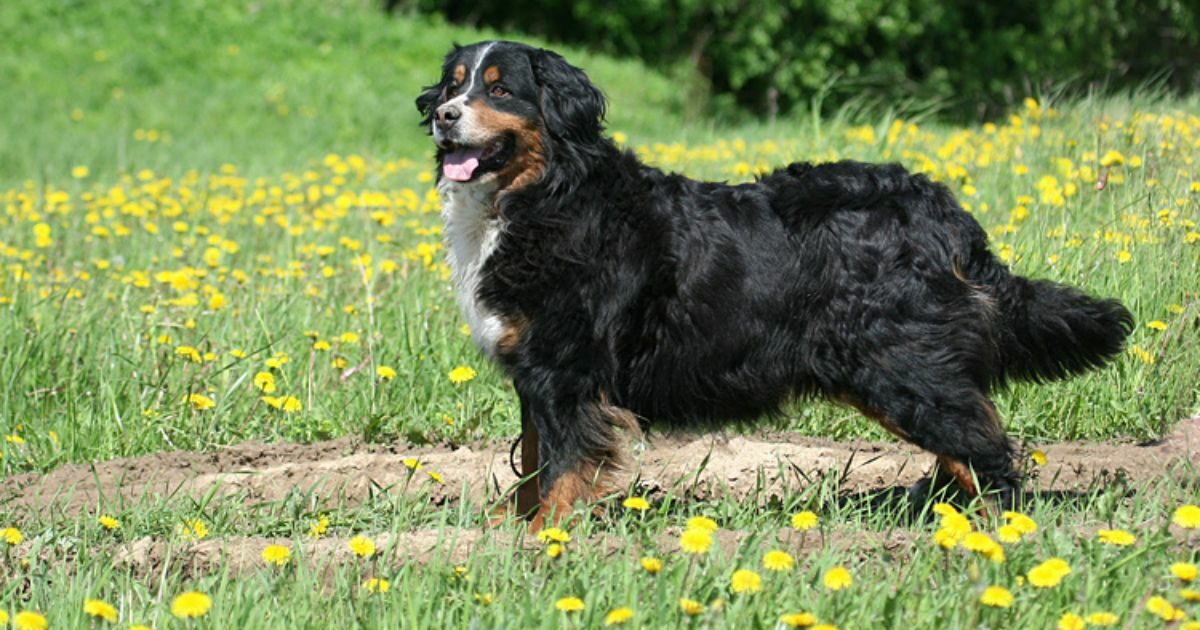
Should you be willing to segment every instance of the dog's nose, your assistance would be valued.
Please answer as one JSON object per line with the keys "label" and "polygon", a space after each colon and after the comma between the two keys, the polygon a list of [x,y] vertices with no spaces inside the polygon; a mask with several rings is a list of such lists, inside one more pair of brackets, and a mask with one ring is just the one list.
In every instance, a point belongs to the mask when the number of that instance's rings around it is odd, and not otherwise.
{"label": "dog's nose", "polygon": [[454,125],[457,120],[461,117],[461,109],[456,105],[444,104],[436,109],[435,113],[436,123],[439,128],[443,130],[447,130]]}

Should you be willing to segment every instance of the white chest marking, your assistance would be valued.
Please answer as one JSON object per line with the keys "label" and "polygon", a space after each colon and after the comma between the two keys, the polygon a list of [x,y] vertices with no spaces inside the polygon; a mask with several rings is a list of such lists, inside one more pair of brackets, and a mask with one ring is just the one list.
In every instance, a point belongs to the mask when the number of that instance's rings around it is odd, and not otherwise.
{"label": "white chest marking", "polygon": [[447,244],[447,255],[460,308],[471,329],[474,341],[491,359],[496,357],[497,344],[504,329],[503,321],[479,299],[480,274],[485,263],[496,247],[504,227],[503,221],[493,209],[496,185],[494,181],[471,183],[461,183],[443,178],[438,185],[442,201],[442,215],[445,225],[444,232]]}

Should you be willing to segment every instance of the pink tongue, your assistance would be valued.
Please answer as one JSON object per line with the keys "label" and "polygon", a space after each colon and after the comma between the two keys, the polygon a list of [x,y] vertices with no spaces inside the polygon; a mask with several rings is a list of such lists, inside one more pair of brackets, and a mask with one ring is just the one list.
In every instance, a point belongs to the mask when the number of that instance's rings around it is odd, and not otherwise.
{"label": "pink tongue", "polygon": [[466,149],[444,154],[443,159],[443,173],[445,177],[455,181],[466,181],[470,180],[474,171],[479,165],[479,159],[482,153],[481,149]]}

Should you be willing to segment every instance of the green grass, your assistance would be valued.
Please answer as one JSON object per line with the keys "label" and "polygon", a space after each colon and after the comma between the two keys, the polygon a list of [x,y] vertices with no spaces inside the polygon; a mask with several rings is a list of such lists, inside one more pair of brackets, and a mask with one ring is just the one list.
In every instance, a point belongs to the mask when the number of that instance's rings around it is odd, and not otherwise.
{"label": "green grass", "polygon": [[[370,441],[451,444],[516,434],[517,400],[500,372],[484,362],[463,333],[439,249],[437,202],[430,194],[431,143],[418,126],[412,98],[435,77],[447,44],[495,36],[421,17],[383,18],[366,2],[196,0],[176,3],[9,2],[0,6],[0,32],[12,52],[0,59],[8,88],[0,115],[0,430],[0,470],[7,474],[174,449],[202,450],[252,439],[310,441],[352,434]],[[392,581],[390,594],[368,597],[359,586],[364,569],[354,564],[235,575],[167,563],[152,574],[112,564],[121,545],[150,536],[184,551],[175,530],[184,519],[203,518],[216,536],[284,537],[303,555],[310,518],[328,512],[335,535],[482,527],[484,506],[385,496],[364,503],[326,504],[305,496],[248,509],[239,497],[147,497],[131,504],[102,503],[124,523],[115,534],[98,529],[93,514],[27,513],[0,504],[0,527],[18,525],[28,540],[0,560],[0,610],[39,609],[60,626],[84,626],[81,602],[92,595],[120,603],[128,618],[167,627],[169,599],[187,587],[214,595],[211,627],[429,626],[594,627],[612,606],[632,605],[644,626],[682,625],[677,598],[728,599],[727,607],[691,625],[771,627],[780,613],[803,609],[845,626],[1047,627],[1064,612],[1111,608],[1135,628],[1155,625],[1140,607],[1147,593],[1172,593],[1165,565],[1196,556],[1163,528],[1171,508],[1195,499],[1195,487],[1167,480],[1032,502],[1041,532],[997,567],[956,550],[946,557],[928,542],[935,525],[904,507],[840,498],[831,484],[817,484],[786,501],[665,502],[639,518],[620,511],[581,523],[566,557],[555,562],[501,540],[485,545],[466,562],[470,582],[454,579],[449,560],[433,557],[426,566],[382,563],[372,570]],[[898,160],[948,183],[994,237],[994,245],[1021,274],[1058,280],[1125,301],[1139,320],[1130,351],[1102,370],[1063,383],[1015,386],[997,396],[1012,435],[1033,440],[1159,437],[1200,402],[1198,198],[1195,152],[1200,136],[1199,102],[1142,94],[1020,110],[996,128],[954,128],[909,113],[844,110],[835,116],[726,127],[707,122],[694,78],[563,48],[611,97],[610,127],[653,163],[697,177],[734,180],[795,160]],[[900,532],[914,541],[898,549],[821,547],[807,551],[790,576],[768,576],[763,594],[731,597],[727,581],[734,568],[758,566],[761,549],[799,508],[817,509],[830,532]],[[632,560],[665,531],[700,512],[745,535],[735,554],[694,561],[670,553],[659,577],[644,575]],[[800,401],[778,421],[795,432],[838,437],[880,437],[883,431],[842,407]],[[1078,568],[1062,588],[1044,592],[1015,587],[1016,576],[1056,553]],[[1097,546],[1088,529],[1102,524],[1131,528],[1142,538],[1129,551]],[[973,603],[988,582],[1013,587],[1018,603],[1008,611],[984,611]],[[835,563],[852,567],[856,586],[848,593],[825,595],[817,576]],[[299,411],[271,409],[252,383],[260,372],[272,373],[279,396],[295,396]],[[570,617],[552,610],[554,600],[568,594],[586,597],[587,611]],[[463,364],[479,371],[472,381],[454,384],[447,373]],[[605,535],[622,542],[612,556],[585,542]],[[194,392],[214,401],[208,410],[183,401]],[[1108,151],[1119,151],[1125,164],[1101,165]],[[490,608],[476,603],[476,592],[496,594]],[[181,347],[215,355],[194,363]],[[1058,205],[1052,192],[1075,187]],[[1109,185],[1094,190],[1107,167]]]}

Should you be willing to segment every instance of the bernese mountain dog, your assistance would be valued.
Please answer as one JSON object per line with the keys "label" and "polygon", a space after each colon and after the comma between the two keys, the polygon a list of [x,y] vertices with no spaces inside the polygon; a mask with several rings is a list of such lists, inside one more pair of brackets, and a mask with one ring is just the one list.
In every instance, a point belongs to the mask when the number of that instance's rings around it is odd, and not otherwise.
{"label": "bernese mountain dog", "polygon": [[1098,299],[1063,285],[1013,275],[989,250],[986,233],[944,186],[894,164],[794,163],[744,185],[698,181],[645,165],[602,133],[607,100],[585,74],[554,52],[504,40],[453,48],[445,59],[440,81],[424,89],[415,102],[435,142],[448,257],[457,296],[475,343],[510,375],[521,404],[523,466],[530,477],[517,491],[517,506],[535,530],[611,490],[610,474],[622,461],[619,432],[655,423],[705,427],[762,417],[795,396],[819,396],[851,405],[896,435],[936,455],[940,469],[972,495],[989,488],[1007,503],[1020,482],[1011,445],[988,393],[1010,379],[1051,380],[1095,368],[1119,353],[1133,327],[1133,316],[1116,300]]}

